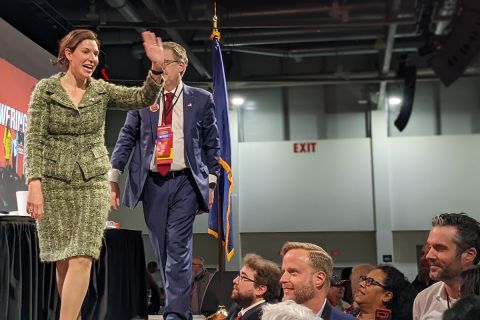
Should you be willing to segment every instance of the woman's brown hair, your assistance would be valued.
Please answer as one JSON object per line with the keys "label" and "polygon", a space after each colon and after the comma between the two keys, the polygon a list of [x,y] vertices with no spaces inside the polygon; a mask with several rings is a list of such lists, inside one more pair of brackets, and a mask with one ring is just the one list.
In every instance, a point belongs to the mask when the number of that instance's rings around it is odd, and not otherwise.
{"label": "woman's brown hair", "polygon": [[58,65],[58,64],[62,65],[67,70],[69,66],[69,61],[65,55],[65,50],[68,48],[73,52],[80,43],[85,40],[92,40],[96,42],[98,47],[100,47],[100,43],[95,32],[87,29],[77,29],[71,31],[65,36],[60,40],[59,46],[58,57],[54,60],[52,62],[53,65]]}

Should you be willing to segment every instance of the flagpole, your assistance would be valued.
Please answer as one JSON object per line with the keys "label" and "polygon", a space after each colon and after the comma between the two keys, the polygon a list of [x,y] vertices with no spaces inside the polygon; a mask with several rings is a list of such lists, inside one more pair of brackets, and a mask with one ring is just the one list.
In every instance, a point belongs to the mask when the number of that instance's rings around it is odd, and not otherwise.
{"label": "flagpole", "polygon": [[[218,235],[217,239],[218,249],[218,259],[219,271],[223,272],[225,269],[224,247],[223,244],[223,206],[220,202],[219,192],[220,188],[218,183],[215,192],[215,199],[217,199],[217,225]],[[214,15],[212,19],[213,29],[212,27],[212,32],[210,38],[214,42],[216,37],[219,42],[221,37],[220,33],[218,29],[217,22],[218,21],[216,13],[216,1],[214,1]]]}

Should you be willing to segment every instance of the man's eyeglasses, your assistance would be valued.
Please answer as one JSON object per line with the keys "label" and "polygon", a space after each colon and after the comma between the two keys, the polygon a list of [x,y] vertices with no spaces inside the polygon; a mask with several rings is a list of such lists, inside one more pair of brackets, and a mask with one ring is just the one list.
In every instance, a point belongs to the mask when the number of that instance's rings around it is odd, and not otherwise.
{"label": "man's eyeglasses", "polygon": [[359,277],[360,281],[363,281],[367,287],[369,287],[373,285],[378,286],[386,290],[389,290],[386,287],[377,281],[370,277],[362,276]]}
{"label": "man's eyeglasses", "polygon": [[164,60],[163,64],[163,68],[164,68],[169,65],[176,62],[177,63],[180,61],[172,60]]}
{"label": "man's eyeglasses", "polygon": [[239,278],[239,281],[248,282],[252,282],[258,285],[261,285],[259,284],[253,279],[249,278],[246,276],[240,273],[236,276]]}

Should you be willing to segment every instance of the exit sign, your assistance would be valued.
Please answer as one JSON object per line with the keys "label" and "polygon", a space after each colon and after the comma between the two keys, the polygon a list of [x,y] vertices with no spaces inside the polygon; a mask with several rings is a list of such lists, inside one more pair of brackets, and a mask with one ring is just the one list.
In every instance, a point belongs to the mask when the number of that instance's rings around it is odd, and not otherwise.
{"label": "exit sign", "polygon": [[293,152],[296,153],[315,153],[316,151],[316,142],[307,142],[303,143],[294,143],[293,146]]}

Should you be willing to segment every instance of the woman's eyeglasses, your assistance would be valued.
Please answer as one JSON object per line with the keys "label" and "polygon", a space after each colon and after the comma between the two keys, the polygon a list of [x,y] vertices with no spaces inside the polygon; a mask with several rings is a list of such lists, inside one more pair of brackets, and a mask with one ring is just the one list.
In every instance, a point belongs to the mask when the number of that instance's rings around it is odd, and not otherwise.
{"label": "woman's eyeglasses", "polygon": [[362,276],[360,276],[359,280],[366,283],[364,284],[368,287],[372,286],[373,285],[378,286],[386,290],[389,290],[386,287],[377,281],[370,277]]}

